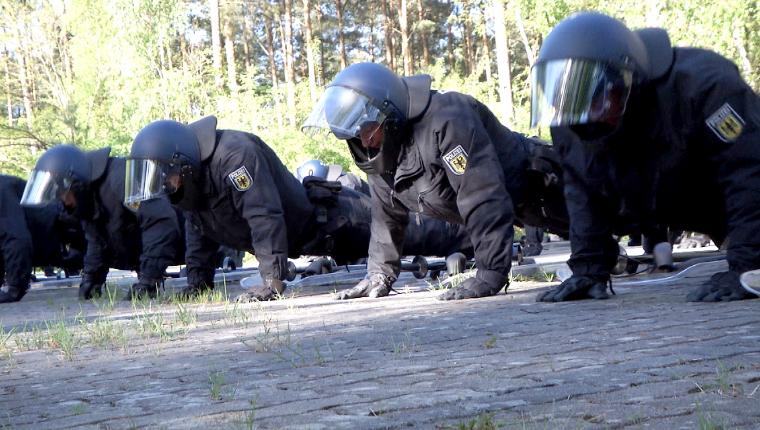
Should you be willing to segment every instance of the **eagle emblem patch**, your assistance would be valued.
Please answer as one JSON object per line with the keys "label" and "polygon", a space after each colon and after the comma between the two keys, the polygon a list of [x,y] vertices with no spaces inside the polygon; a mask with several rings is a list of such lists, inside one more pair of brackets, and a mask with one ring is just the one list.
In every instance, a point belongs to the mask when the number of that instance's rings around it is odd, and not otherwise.
{"label": "eagle emblem patch", "polygon": [[745,122],[728,103],[725,103],[715,112],[711,116],[707,118],[706,123],[715,134],[724,142],[733,142],[741,135]]}
{"label": "eagle emblem patch", "polygon": [[443,154],[443,159],[450,170],[456,175],[461,175],[465,172],[467,165],[467,153],[460,144],[453,149],[444,155]]}
{"label": "eagle emblem patch", "polygon": [[242,166],[228,175],[228,177],[237,191],[246,191],[251,187],[252,183],[252,179],[246,167]]}

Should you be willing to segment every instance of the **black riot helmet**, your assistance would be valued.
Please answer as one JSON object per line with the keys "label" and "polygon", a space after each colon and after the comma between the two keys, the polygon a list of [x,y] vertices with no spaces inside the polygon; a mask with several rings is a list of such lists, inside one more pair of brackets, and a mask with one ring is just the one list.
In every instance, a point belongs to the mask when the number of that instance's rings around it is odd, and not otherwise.
{"label": "black riot helmet", "polygon": [[544,40],[537,59],[531,71],[531,126],[574,126],[590,124],[604,124],[613,129],[618,126],[624,114],[632,88],[645,82],[660,78],[671,66],[673,53],[667,33],[661,29],[646,29],[631,31],[620,20],[595,12],[585,12],[572,15],[559,23]]}
{"label": "black riot helmet", "polygon": [[81,189],[87,187],[91,181],[92,169],[85,152],[72,145],[57,145],[44,152],[40,157],[31,173],[23,193],[20,203],[25,206],[42,206],[58,200],[67,192],[73,189]]}
{"label": "black riot helmet", "polygon": [[[400,146],[401,133],[405,124],[419,114],[415,109],[410,94],[409,78],[402,78],[386,67],[375,63],[358,63],[350,66],[339,73],[328,86],[324,94],[302,126],[302,131],[309,134],[322,130],[332,132],[338,139],[347,140],[351,153],[358,167],[370,174],[381,174],[394,171]],[[425,90],[425,107],[429,98],[430,80],[427,76],[427,90]]]}
{"label": "black riot helmet", "polygon": [[185,186],[192,187],[197,178],[202,158],[197,135],[190,126],[171,120],[159,120],[146,125],[134,139],[126,165],[126,173],[124,202],[128,206],[134,206],[140,202],[168,194],[171,201],[176,204],[182,199]]}

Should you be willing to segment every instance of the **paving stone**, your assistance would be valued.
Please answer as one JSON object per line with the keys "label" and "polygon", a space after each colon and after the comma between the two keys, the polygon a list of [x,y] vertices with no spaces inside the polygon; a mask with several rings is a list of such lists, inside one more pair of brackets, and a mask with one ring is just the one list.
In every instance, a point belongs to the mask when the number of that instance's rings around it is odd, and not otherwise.
{"label": "paving stone", "polygon": [[[505,428],[633,428],[692,429],[708,423],[731,428],[760,428],[760,324],[759,301],[706,304],[685,303],[685,294],[721,267],[713,267],[669,284],[619,286],[611,300],[553,304],[535,303],[535,295],[550,284],[533,282],[512,283],[507,295],[457,302],[439,302],[422,281],[410,286],[411,292],[374,300],[333,301],[329,294],[333,288],[301,288],[295,297],[273,302],[241,305],[218,303],[176,305],[156,302],[144,307],[120,301],[112,305],[77,302],[76,288],[33,288],[21,303],[0,306],[0,327],[11,336],[0,348],[0,428],[81,428],[104,429],[149,428],[250,428],[328,429],[445,428],[488,416]],[[125,345],[96,346],[91,336],[99,322],[124,329]],[[47,325],[63,324],[76,340],[69,358]],[[164,337],[142,333],[140,327],[153,324],[165,331]],[[189,324],[180,322],[181,311],[196,316]],[[227,293],[232,297],[242,290],[229,283]]]}

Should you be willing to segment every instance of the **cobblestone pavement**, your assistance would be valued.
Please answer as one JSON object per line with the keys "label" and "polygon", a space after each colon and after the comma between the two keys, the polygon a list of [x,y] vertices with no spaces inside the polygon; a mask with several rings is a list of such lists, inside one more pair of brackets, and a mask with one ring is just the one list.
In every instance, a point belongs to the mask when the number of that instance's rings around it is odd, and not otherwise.
{"label": "cobblestone pavement", "polygon": [[[418,284],[387,298],[340,302],[330,299],[331,288],[305,289],[282,301],[240,305],[211,296],[205,303],[77,301],[75,288],[35,289],[20,303],[0,307],[0,428],[62,429],[67,428],[312,428],[316,429],[399,428],[515,428],[524,429],[647,428],[675,429],[760,428],[760,300],[713,304],[685,303],[685,293],[719,268],[714,265],[674,284],[615,288],[618,295],[609,300],[553,304],[534,303],[535,295],[549,284],[536,282],[514,282],[507,295],[451,303],[435,301],[436,291],[427,291]],[[239,290],[230,284],[230,296]]]}

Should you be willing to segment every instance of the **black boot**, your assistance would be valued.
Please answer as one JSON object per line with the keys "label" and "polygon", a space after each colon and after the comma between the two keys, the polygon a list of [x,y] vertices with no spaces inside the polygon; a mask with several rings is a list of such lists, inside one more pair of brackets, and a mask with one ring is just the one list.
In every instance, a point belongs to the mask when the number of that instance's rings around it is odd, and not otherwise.
{"label": "black boot", "polygon": [[5,303],[18,302],[25,295],[28,290],[28,286],[21,288],[13,286],[7,286],[7,287],[0,289],[0,303]]}

